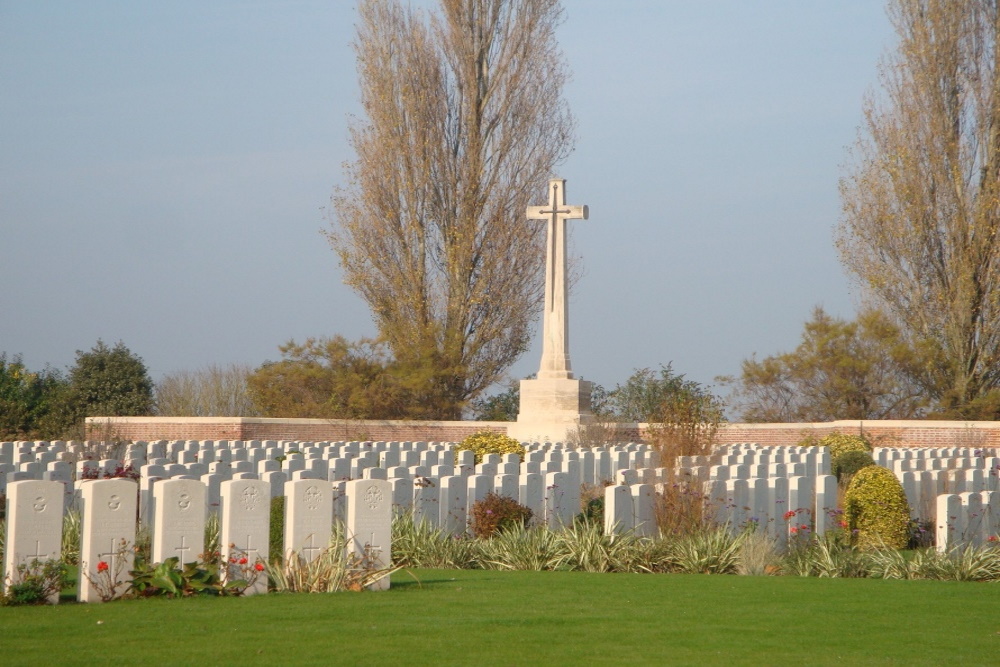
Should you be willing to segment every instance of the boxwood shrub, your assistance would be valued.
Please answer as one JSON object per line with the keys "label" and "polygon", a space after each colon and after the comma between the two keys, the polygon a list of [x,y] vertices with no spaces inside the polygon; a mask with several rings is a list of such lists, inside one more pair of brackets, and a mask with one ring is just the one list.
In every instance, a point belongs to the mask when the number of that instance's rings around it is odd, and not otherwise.
{"label": "boxwood shrub", "polygon": [[855,474],[845,495],[845,516],[856,545],[861,548],[878,548],[883,546],[895,549],[905,549],[909,539],[909,507],[903,488],[892,471],[879,466],[869,466],[861,469]]}

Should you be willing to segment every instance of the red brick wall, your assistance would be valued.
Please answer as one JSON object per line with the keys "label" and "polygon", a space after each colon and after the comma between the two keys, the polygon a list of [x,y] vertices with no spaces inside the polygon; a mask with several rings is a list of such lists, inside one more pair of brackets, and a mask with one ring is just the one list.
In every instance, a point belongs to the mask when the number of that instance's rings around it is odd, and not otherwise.
{"label": "red brick wall", "polygon": [[727,443],[740,442],[756,442],[763,445],[793,445],[810,436],[819,437],[835,432],[865,435],[877,446],[984,447],[1000,447],[1000,422],[969,422],[914,420],[859,421],[843,420],[834,422],[791,424],[725,424],[720,427],[718,441]]}
{"label": "red brick wall", "polygon": [[105,418],[87,418],[86,430],[88,439],[95,440],[114,438],[131,441],[143,440],[278,440],[323,441],[362,440],[454,442],[480,430],[506,432],[506,423],[461,421],[445,422],[367,421],[342,420],[247,418],[125,417]]}
{"label": "red brick wall", "polygon": [[[478,422],[466,421],[432,422],[328,420],[304,419],[137,417],[87,418],[87,439],[161,440],[190,439],[335,441],[344,440],[427,441],[444,442],[457,441],[479,430],[506,432],[507,422]],[[834,432],[865,434],[880,446],[937,446],[1000,447],[1000,422],[896,421],[846,421],[792,424],[722,424],[717,439],[720,443],[753,442],[763,445],[793,445],[810,435],[818,437]],[[620,427],[618,440],[639,440],[647,431],[646,424],[633,424]]]}

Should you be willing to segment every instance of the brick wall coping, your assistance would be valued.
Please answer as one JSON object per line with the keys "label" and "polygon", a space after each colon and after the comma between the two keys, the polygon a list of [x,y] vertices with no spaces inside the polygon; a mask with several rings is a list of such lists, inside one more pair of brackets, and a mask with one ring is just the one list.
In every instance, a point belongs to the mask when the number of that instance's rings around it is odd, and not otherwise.
{"label": "brick wall coping", "polygon": [[361,425],[407,427],[469,427],[481,425],[483,428],[498,427],[506,428],[511,422],[470,421],[383,420],[349,419],[281,418],[242,417],[172,417],[142,416],[134,417],[116,416],[112,417],[96,416],[84,418],[87,426],[103,426],[109,424],[151,424],[155,425],[174,424],[182,425],[186,424],[199,425],[217,424],[222,425],[249,425],[253,424],[270,425]]}

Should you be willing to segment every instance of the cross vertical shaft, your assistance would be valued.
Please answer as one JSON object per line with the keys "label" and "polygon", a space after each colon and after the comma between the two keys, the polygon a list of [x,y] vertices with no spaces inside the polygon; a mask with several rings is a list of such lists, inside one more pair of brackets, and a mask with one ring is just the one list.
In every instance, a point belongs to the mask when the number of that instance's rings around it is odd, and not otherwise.
{"label": "cross vertical shaft", "polygon": [[542,355],[538,378],[573,378],[569,353],[569,336],[568,295],[566,249],[566,221],[572,219],[587,219],[589,214],[588,206],[567,206],[565,196],[565,179],[552,179],[549,183],[549,205],[543,206],[527,207],[526,216],[529,220],[544,220],[548,222],[546,252],[546,274],[543,319],[543,342]]}

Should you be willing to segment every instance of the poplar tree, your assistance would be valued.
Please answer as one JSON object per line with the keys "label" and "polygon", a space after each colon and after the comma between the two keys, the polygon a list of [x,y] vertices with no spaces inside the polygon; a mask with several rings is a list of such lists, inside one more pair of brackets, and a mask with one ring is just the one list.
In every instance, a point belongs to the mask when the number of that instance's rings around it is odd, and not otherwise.
{"label": "poplar tree", "polygon": [[440,418],[459,418],[463,404],[499,379],[528,346],[531,322],[538,312],[543,290],[544,226],[525,221],[525,206],[542,200],[548,178],[573,147],[573,121],[562,93],[568,74],[554,36],[563,14],[558,0],[441,0],[439,11],[427,15],[393,0],[363,0],[358,7],[359,20],[355,44],[364,117],[352,125],[350,139],[357,158],[346,166],[346,185],[334,193],[334,218],[328,236],[345,272],[345,281],[368,303],[379,331],[398,363],[407,368],[413,396]]}
{"label": "poplar tree", "polygon": [[956,417],[996,416],[982,413],[1000,385],[1000,161],[1000,18],[995,0],[891,0],[888,12],[898,35],[898,48],[883,61],[880,76],[883,95],[870,97],[864,105],[865,122],[841,188],[844,214],[837,234],[841,260],[861,285],[865,298],[894,319],[915,348],[927,354],[919,379],[926,392],[946,413]]}

